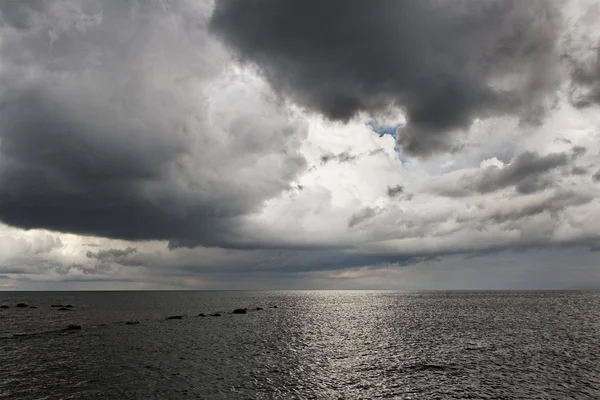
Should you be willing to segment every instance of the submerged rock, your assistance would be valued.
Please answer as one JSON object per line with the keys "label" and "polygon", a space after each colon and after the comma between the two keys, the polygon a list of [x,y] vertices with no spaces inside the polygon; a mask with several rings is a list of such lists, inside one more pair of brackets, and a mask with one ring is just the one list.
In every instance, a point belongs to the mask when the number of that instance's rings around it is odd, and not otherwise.
{"label": "submerged rock", "polygon": [[125,325],[133,325],[140,324],[140,321],[129,321],[125,322]]}
{"label": "submerged rock", "polygon": [[275,306],[273,306],[271,307],[275,309],[279,307],[277,305],[273,305]]}
{"label": "submerged rock", "polygon": [[19,303],[15,306],[18,308],[28,308],[29,306],[25,303]]}
{"label": "submerged rock", "polygon": [[232,311],[232,314],[246,314],[247,312],[247,308],[243,308],[245,309],[236,309]]}
{"label": "submerged rock", "polygon": [[72,311],[68,308],[62,307],[57,310],[59,311]]}
{"label": "submerged rock", "polygon": [[69,308],[73,308],[74,306],[70,304],[68,304],[63,307]]}
{"label": "submerged rock", "polygon": [[35,306],[31,306],[28,308],[33,309],[37,309],[37,307]]}
{"label": "submerged rock", "polygon": [[60,304],[54,304],[49,307],[54,308],[61,308],[65,306],[61,304]]}
{"label": "submerged rock", "polygon": [[165,319],[167,320],[180,320],[184,317],[181,315],[173,315],[175,316],[170,316]]}
{"label": "submerged rock", "polygon": [[207,316],[203,313],[198,314],[198,317],[205,317]]}
{"label": "submerged rock", "polygon": [[222,315],[219,313],[214,313],[210,315],[213,317],[219,317]]}
{"label": "submerged rock", "polygon": [[80,325],[70,324],[65,329],[66,331],[77,330],[81,330],[81,326]]}
{"label": "submerged rock", "polygon": [[261,307],[256,307],[255,310],[258,311],[259,311],[264,309]]}
{"label": "submerged rock", "polygon": [[0,309],[8,309],[11,308],[7,305],[2,305],[1,304]]}

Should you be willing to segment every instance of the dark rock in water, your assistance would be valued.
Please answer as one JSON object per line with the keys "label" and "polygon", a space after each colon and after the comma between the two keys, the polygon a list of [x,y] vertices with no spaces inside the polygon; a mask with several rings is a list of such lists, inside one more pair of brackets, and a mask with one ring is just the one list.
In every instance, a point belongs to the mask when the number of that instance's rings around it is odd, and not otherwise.
{"label": "dark rock in water", "polygon": [[180,320],[184,317],[180,315],[173,315],[175,316],[170,316],[165,319],[167,320]]}
{"label": "dark rock in water", "polygon": [[51,308],[60,308],[65,306],[61,304],[53,304],[52,306],[51,304]]}
{"label": "dark rock in water", "polygon": [[77,330],[81,330],[81,326],[72,324],[68,325],[65,329],[66,331]]}
{"label": "dark rock in water", "polygon": [[206,317],[206,315],[202,313],[198,314],[198,317]]}
{"label": "dark rock in water", "polygon": [[11,308],[7,305],[2,305],[1,304],[0,309],[8,309]]}
{"label": "dark rock in water", "polygon": [[232,311],[232,314],[246,314],[247,312],[247,308],[243,308],[245,309],[236,309]]}
{"label": "dark rock in water", "polygon": [[33,309],[37,309],[37,307],[35,306],[30,306],[29,308]]}
{"label": "dark rock in water", "polygon": [[275,306],[273,306],[271,307],[275,309],[279,307],[277,305],[273,305]]}
{"label": "dark rock in water", "polygon": [[259,311],[264,309],[261,307],[256,307],[255,310],[258,311]]}
{"label": "dark rock in water", "polygon": [[29,306],[25,303],[19,303],[15,306],[18,308],[28,308]]}
{"label": "dark rock in water", "polygon": [[64,306],[67,308],[73,308],[74,306],[69,304]]}
{"label": "dark rock in water", "polygon": [[211,316],[215,317],[219,317],[222,315],[219,313],[214,313],[212,314],[211,315]]}
{"label": "dark rock in water", "polygon": [[140,324],[140,321],[129,321],[125,322],[125,325],[133,325]]}
{"label": "dark rock in water", "polygon": [[59,311],[72,311],[68,308],[62,307],[57,310]]}

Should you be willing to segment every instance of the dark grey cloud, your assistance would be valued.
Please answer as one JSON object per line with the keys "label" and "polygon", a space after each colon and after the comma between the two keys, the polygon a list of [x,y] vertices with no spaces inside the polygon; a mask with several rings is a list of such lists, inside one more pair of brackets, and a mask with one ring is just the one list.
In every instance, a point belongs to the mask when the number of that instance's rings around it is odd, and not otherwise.
{"label": "dark grey cloud", "polygon": [[576,175],[584,175],[588,173],[588,170],[582,167],[576,166],[571,169],[571,174]]}
{"label": "dark grey cloud", "polygon": [[598,171],[592,175],[592,180],[595,182],[600,182],[600,170]]}
{"label": "dark grey cloud", "polygon": [[261,208],[264,201],[288,190],[290,184],[305,167],[305,159],[297,152],[306,132],[304,125],[295,122],[265,94],[259,83],[221,73],[228,56],[202,25],[210,13],[209,4],[124,1],[101,3],[81,0],[70,2],[40,0],[23,2],[0,1],[1,36],[0,105],[0,220],[11,225],[134,240],[187,240],[195,243],[233,245],[240,239],[235,233],[238,219]]}
{"label": "dark grey cloud", "polygon": [[587,148],[583,146],[573,146],[572,149],[573,156],[577,158],[578,157],[582,156],[587,152]]}
{"label": "dark grey cloud", "polygon": [[[600,47],[597,42],[588,46],[587,57],[576,59],[570,59],[572,66],[571,85],[569,94],[571,102],[575,107],[582,108],[588,107],[592,105],[600,103]],[[596,16],[600,15],[596,12]]]}
{"label": "dark grey cloud", "polygon": [[257,65],[276,91],[331,119],[345,121],[363,111],[376,116],[394,106],[405,108],[409,123],[397,140],[406,153],[426,154],[455,147],[449,131],[468,127],[474,118],[507,113],[520,116],[525,122],[538,120],[547,96],[556,87],[558,58],[557,47],[561,17],[555,1],[535,0],[528,1],[494,0],[473,1],[455,0],[442,2],[431,0],[347,0],[342,3],[336,0],[219,0],[211,19],[212,30],[243,60]]}
{"label": "dark grey cloud", "polygon": [[394,186],[388,186],[387,191],[388,196],[391,197],[396,197],[402,195],[404,192],[404,187],[401,185],[398,185]]}
{"label": "dark grey cloud", "polygon": [[502,168],[495,166],[489,166],[475,172],[462,175],[455,181],[432,185],[429,190],[440,195],[451,197],[462,197],[471,195],[475,193],[483,194],[490,193],[508,187],[514,186],[517,192],[521,194],[530,194],[550,187],[555,181],[547,174],[554,169],[567,165],[571,159],[567,153],[554,153],[543,156],[536,152],[527,151],[518,155],[507,165]]}
{"label": "dark grey cloud", "polygon": [[90,251],[86,252],[86,256],[100,261],[111,261],[122,258],[127,256],[138,252],[137,248],[133,247],[128,247],[124,249],[104,249],[97,252],[92,252]]}
{"label": "dark grey cloud", "polygon": [[341,152],[343,153],[335,154],[329,153],[322,156],[321,155],[321,160],[322,164],[325,164],[330,161],[335,160],[336,160],[340,163],[345,163],[353,161],[357,159],[357,156],[349,153],[350,152]]}
{"label": "dark grey cloud", "polygon": [[376,216],[378,212],[377,208],[369,207],[365,207],[352,215],[348,222],[348,228],[352,228],[359,224]]}
{"label": "dark grey cloud", "polygon": [[519,220],[546,212],[550,213],[557,218],[558,213],[570,207],[578,206],[589,203],[594,199],[591,196],[571,191],[559,191],[548,198],[539,200],[535,202],[526,204],[521,207],[516,207],[504,210],[496,210],[480,220],[479,223],[485,223],[485,221],[492,221],[496,223],[504,223]]}
{"label": "dark grey cloud", "polygon": [[[201,274],[204,279],[210,276],[225,276],[231,274],[236,274],[241,277],[261,273],[277,273],[290,274],[313,271],[332,271],[364,266],[379,266],[389,264],[396,264],[400,266],[413,264],[426,259],[430,260],[436,258],[438,254],[430,255],[425,252],[404,253],[390,252],[366,252],[346,251],[349,249],[319,249],[299,250],[295,249],[259,250],[234,250],[230,258],[226,257],[216,260],[205,260],[197,254],[202,254],[202,249],[178,249],[182,257],[174,258],[165,257],[166,253],[145,253],[142,249],[137,255],[144,260],[144,268],[162,276]],[[112,261],[114,265],[127,267],[130,260],[126,258],[118,258]]]}

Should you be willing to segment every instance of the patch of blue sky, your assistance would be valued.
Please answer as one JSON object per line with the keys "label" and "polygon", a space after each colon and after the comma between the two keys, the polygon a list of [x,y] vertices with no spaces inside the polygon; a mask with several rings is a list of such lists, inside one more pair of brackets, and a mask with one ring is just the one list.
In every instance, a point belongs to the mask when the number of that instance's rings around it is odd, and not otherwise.
{"label": "patch of blue sky", "polygon": [[[404,127],[405,123],[401,122],[394,125],[381,125],[376,122],[372,120],[366,123],[371,129],[381,137],[386,136],[384,135],[389,135],[393,137],[395,142],[397,142],[397,133],[398,129]],[[403,164],[407,162],[407,159],[402,156],[400,146],[395,145],[394,149],[398,154],[399,158]]]}

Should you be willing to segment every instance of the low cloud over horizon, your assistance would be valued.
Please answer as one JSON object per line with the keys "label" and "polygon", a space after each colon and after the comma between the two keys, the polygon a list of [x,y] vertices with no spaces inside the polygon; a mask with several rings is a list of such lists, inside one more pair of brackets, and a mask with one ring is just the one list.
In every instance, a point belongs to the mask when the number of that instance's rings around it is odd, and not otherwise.
{"label": "low cloud over horizon", "polygon": [[600,288],[600,186],[600,28],[600,0],[366,1],[301,0],[127,1],[114,2],[41,0],[0,2],[0,289],[567,289]]}

